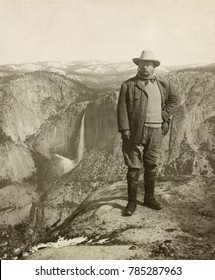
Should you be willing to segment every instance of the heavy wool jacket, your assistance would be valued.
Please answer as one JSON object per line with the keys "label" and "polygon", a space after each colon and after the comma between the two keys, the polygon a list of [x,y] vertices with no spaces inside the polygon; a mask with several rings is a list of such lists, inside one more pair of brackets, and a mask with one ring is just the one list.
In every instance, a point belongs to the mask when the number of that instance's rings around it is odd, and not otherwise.
{"label": "heavy wool jacket", "polygon": [[[142,140],[144,126],[146,118],[146,112],[148,99],[148,95],[143,84],[142,80],[137,76],[135,76],[126,81],[122,83],[117,106],[117,112],[118,128],[119,132],[130,130],[131,134],[131,141],[135,143],[140,144]],[[164,122],[168,122],[174,110],[179,102],[179,98],[177,93],[172,84],[167,80],[162,77],[155,76],[158,86],[160,90],[161,97],[162,117]]]}

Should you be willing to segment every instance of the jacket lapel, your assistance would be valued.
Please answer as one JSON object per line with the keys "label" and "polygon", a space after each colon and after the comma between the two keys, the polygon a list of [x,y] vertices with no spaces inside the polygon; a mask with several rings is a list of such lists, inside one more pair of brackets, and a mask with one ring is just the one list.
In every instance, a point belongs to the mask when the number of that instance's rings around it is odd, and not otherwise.
{"label": "jacket lapel", "polygon": [[136,84],[135,85],[144,92],[144,93],[148,98],[148,95],[145,89],[145,85],[144,84],[138,77],[139,76],[135,76],[135,82]]}
{"label": "jacket lapel", "polygon": [[142,81],[138,80],[136,84],[137,84],[137,85],[141,90],[145,91],[145,86],[144,86]]}

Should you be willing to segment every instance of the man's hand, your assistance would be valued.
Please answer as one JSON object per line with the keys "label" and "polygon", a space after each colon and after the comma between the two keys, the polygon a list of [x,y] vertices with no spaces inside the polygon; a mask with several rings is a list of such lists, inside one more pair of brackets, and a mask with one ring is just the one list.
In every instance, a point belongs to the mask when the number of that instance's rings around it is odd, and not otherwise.
{"label": "man's hand", "polygon": [[166,135],[169,129],[169,122],[164,121],[162,125],[162,135]]}
{"label": "man's hand", "polygon": [[131,135],[130,131],[128,130],[123,131],[121,133],[123,141],[124,140],[129,140]]}

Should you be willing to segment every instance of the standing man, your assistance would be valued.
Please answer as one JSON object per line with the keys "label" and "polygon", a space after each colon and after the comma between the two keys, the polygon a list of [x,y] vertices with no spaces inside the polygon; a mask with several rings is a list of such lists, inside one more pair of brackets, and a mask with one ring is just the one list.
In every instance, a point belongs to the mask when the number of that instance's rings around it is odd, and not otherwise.
{"label": "standing man", "polygon": [[138,67],[138,71],[137,75],[122,83],[117,108],[117,112],[118,128],[123,140],[122,148],[125,163],[128,168],[127,176],[128,194],[128,203],[125,209],[125,215],[131,216],[136,209],[137,187],[139,176],[139,171],[144,166],[144,184],[145,190],[144,205],[150,208],[158,210],[162,209],[161,205],[154,197],[155,182],[159,155],[161,151],[162,140],[162,136],[168,132],[170,120],[172,114],[179,101],[177,94],[171,83],[165,79],[155,75],[155,67],[160,66],[160,61],[154,58],[152,51],[144,50],[141,54],[140,58],[134,58],[133,61]]}

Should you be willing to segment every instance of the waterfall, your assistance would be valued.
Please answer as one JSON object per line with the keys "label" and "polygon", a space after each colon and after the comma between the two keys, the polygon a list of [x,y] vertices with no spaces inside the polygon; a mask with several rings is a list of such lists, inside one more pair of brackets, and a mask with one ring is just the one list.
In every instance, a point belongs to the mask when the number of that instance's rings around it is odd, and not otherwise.
{"label": "waterfall", "polygon": [[84,112],[81,122],[80,131],[78,147],[77,148],[77,156],[75,160],[72,160],[68,158],[61,156],[57,154],[53,154],[52,157],[52,162],[56,169],[59,176],[63,175],[63,174],[68,172],[75,168],[82,159],[83,158],[84,150],[84,136],[85,128],[84,126],[85,114]]}
{"label": "waterfall", "polygon": [[77,154],[77,161],[78,163],[82,160],[84,151],[84,135],[85,131],[84,122],[85,118],[85,114],[84,112],[81,123],[80,132],[79,142]]}

